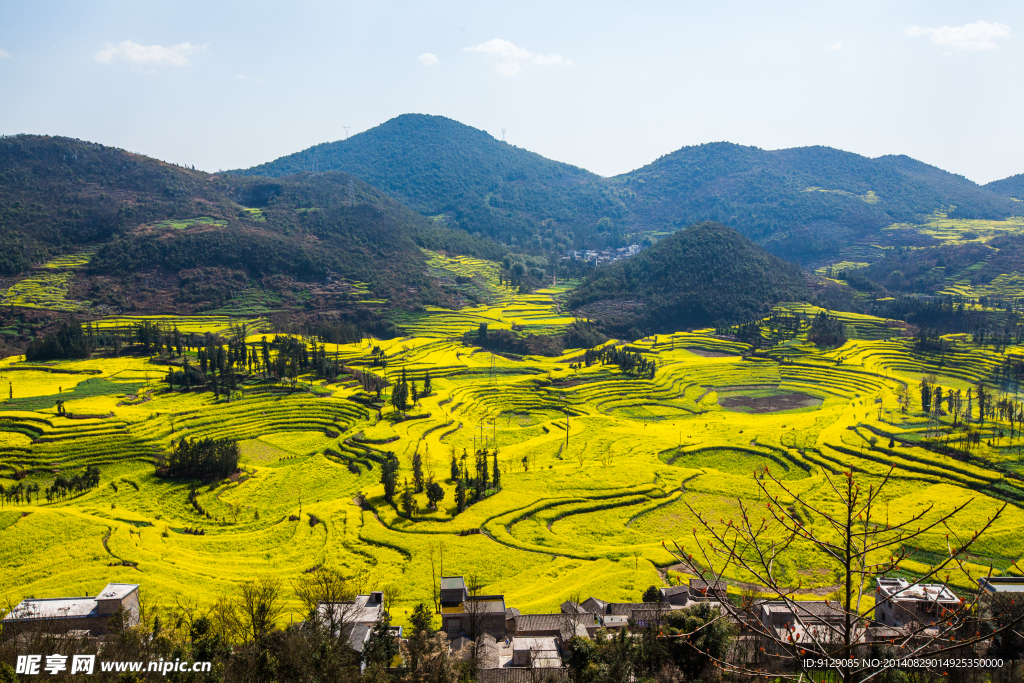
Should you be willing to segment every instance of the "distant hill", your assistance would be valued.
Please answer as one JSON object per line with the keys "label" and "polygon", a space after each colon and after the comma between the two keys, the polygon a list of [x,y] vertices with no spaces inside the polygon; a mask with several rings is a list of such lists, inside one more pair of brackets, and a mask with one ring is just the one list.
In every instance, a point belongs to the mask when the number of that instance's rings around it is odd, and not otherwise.
{"label": "distant hill", "polygon": [[[629,191],[627,204],[641,228],[662,230],[708,219],[730,225],[775,253],[797,261],[835,254],[844,246],[864,236],[880,237],[878,230],[894,223],[912,222],[936,210],[955,205],[954,218],[1003,218],[1019,208],[970,181],[904,156],[885,156],[874,159],[822,146],[769,151],[727,143],[714,143],[680,149],[636,171],[610,179]],[[898,240],[899,234],[884,237]]]}
{"label": "distant hill", "polygon": [[726,143],[714,143],[683,148],[632,172],[605,179],[577,167],[559,163],[499,141],[484,132],[443,117],[406,114],[346,140],[322,144],[263,165],[230,173],[280,176],[301,170],[334,169],[354,174],[424,214],[528,252],[548,253],[569,247],[620,246],[635,240],[637,231],[663,232],[710,219],[735,228],[772,252],[797,260],[827,259],[856,241],[901,244],[902,234],[879,230],[894,223],[914,221],[954,205],[953,217],[993,219],[1024,211],[1023,206],[961,177],[904,156],[870,158],[821,146],[772,151]]}
{"label": "distant hill", "polygon": [[211,175],[101,145],[60,137],[18,136],[0,139],[0,273],[14,275],[50,257],[89,245],[97,247],[87,275],[108,278],[89,295],[105,296],[120,286],[128,299],[138,292],[130,277],[147,271],[146,281],[163,282],[167,296],[154,296],[148,306],[172,308],[175,300],[189,304],[229,297],[231,288],[244,287],[247,281],[278,277],[287,281],[323,283],[328,276],[367,283],[374,296],[392,298],[395,303],[446,303],[446,297],[424,273],[425,260],[420,245],[498,258],[502,252],[494,245],[433,223],[360,180],[342,173],[300,174],[278,179]]}
{"label": "distant hill", "polygon": [[1018,174],[1004,179],[991,182],[983,186],[987,190],[1004,197],[1010,197],[1024,201],[1024,174]]}
{"label": "distant hill", "polygon": [[580,315],[600,321],[610,332],[636,335],[710,326],[715,324],[744,322],[765,314],[777,302],[803,299],[808,296],[801,269],[768,253],[733,229],[709,221],[682,229],[634,257],[598,270],[570,298],[567,305]]}
{"label": "distant hill", "polygon": [[586,238],[604,215],[621,220],[623,207],[601,177],[569,164],[560,163],[497,140],[485,132],[440,116],[405,114],[345,140],[321,144],[252,168],[228,172],[240,175],[281,176],[311,170],[338,170],[353,174],[427,216],[436,217],[445,224],[481,234],[526,251],[561,251],[573,244],[580,230]]}

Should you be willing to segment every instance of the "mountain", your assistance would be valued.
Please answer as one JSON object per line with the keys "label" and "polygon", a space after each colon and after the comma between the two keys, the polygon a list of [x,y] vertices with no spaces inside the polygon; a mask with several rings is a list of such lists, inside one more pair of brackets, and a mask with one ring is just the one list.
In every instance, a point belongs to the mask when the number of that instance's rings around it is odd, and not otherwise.
{"label": "mountain", "polygon": [[571,165],[557,162],[498,140],[485,132],[440,116],[406,114],[345,140],[321,144],[252,168],[227,172],[236,175],[282,176],[304,171],[337,170],[353,174],[427,216],[436,217],[445,224],[477,233],[527,251],[562,251],[592,231],[603,216],[621,220],[623,207],[602,177]]}
{"label": "mountain", "polygon": [[803,299],[808,296],[801,269],[768,253],[735,230],[713,222],[704,222],[680,230],[635,256],[598,270],[571,295],[566,305],[582,317],[599,320],[604,327],[615,333],[629,332],[633,336],[727,323],[745,322],[766,313],[778,302]]}
{"label": "mountain", "polygon": [[492,244],[434,224],[360,180],[344,173],[300,174],[275,179],[207,174],[98,144],[57,137],[17,136],[0,139],[0,273],[19,273],[49,257],[90,246],[96,251],[87,270],[77,278],[80,297],[105,302],[122,310],[185,310],[223,302],[249,282],[272,286],[289,298],[309,302],[317,293],[309,288],[328,279],[365,282],[375,298],[390,298],[395,305],[451,302],[424,273],[425,261],[420,245],[500,258],[501,251]]}
{"label": "mountain", "polygon": [[637,170],[610,180],[628,191],[626,202],[641,229],[662,230],[708,219],[728,224],[774,253],[800,261],[837,254],[846,245],[863,238],[899,240],[900,234],[881,235],[878,230],[895,223],[912,222],[936,210],[955,205],[954,218],[1002,218],[1020,208],[964,178],[903,156],[885,156],[874,159],[826,147],[809,147],[770,151],[727,143],[715,143],[683,148]]}
{"label": "mountain", "polygon": [[1024,201],[1024,174],[1018,174],[1004,179],[991,182],[982,187],[998,195],[1005,197],[1010,197],[1019,200]]}
{"label": "mountain", "polygon": [[636,232],[663,232],[710,219],[735,228],[772,252],[794,260],[809,261],[832,258],[858,240],[868,244],[899,244],[929,240],[916,233],[880,230],[895,223],[914,222],[938,210],[951,211],[953,217],[999,219],[1024,210],[1021,205],[961,177],[904,156],[885,156],[874,159],[824,146],[770,151],[727,143],[714,143],[682,148],[632,172],[606,179],[496,140],[487,133],[443,117],[405,114],[346,140],[322,144],[263,165],[230,173],[278,176],[314,168],[348,171],[420,212],[526,252],[549,253],[571,247],[621,246],[638,239]]}

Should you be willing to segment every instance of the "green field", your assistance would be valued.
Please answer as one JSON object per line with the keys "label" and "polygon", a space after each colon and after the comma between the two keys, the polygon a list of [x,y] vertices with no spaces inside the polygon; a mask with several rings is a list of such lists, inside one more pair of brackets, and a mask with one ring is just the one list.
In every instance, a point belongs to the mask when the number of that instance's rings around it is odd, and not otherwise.
{"label": "green field", "polygon": [[[633,377],[608,364],[572,369],[583,350],[570,350],[559,358],[499,356],[450,339],[482,322],[544,330],[563,322],[551,294],[537,292],[462,311],[429,311],[405,322],[422,335],[325,348],[349,366],[394,380],[402,370],[421,387],[429,370],[433,392],[401,418],[389,405],[378,415],[354,377],[328,384],[304,375],[295,385],[252,376],[229,401],[206,393],[171,392],[163,382],[167,359],[131,356],[29,365],[16,356],[0,362],[0,383],[9,384],[14,398],[0,405],[0,485],[38,482],[45,488],[56,477],[96,464],[102,471],[100,487],[61,502],[4,503],[0,511],[0,571],[6,578],[0,600],[93,593],[107,581],[139,582],[160,603],[182,594],[207,602],[253,575],[271,574],[288,582],[317,565],[330,565],[371,585],[402,585],[397,615],[430,597],[430,548],[445,545],[445,572],[480,576],[486,588],[524,611],[551,612],[573,592],[632,601],[673,562],[661,541],[686,541],[695,526],[686,503],[724,518],[736,514],[739,499],[756,505],[755,468],[768,466],[796,490],[827,506],[824,475],[852,468],[867,480],[877,480],[893,463],[896,473],[886,504],[895,517],[934,503],[940,511],[969,498],[973,501],[958,521],[964,531],[975,528],[1005,500],[1012,505],[975,549],[977,567],[992,562],[1000,572],[1024,554],[1017,531],[1022,523],[1021,439],[1009,439],[1006,423],[977,425],[984,438],[966,462],[928,447],[950,418],[931,424],[915,404],[904,414],[896,401],[904,383],[914,392],[922,375],[934,373],[945,389],[964,389],[991,378],[1007,356],[1021,356],[1022,348],[1002,352],[962,346],[941,356],[920,353],[884,320],[842,313],[857,333],[841,348],[823,352],[807,342],[804,328],[765,355],[743,359],[747,346],[701,332],[660,335],[628,345],[658,363],[654,379]],[[204,517],[187,500],[191,484],[156,478],[152,459],[182,435],[240,440],[244,475],[198,490]],[[446,492],[436,512],[418,495],[419,513],[407,520],[383,499],[379,468],[385,451],[394,452],[401,464],[400,480],[410,476],[415,451]],[[456,514],[449,460],[482,445],[498,449],[503,489]],[[799,548],[782,569],[787,580],[828,591],[835,577],[806,569],[820,562]],[[183,331],[225,331],[238,318],[153,318]],[[922,550],[940,552],[945,541],[937,536],[922,539]],[[386,370],[374,365],[370,352],[378,345],[389,361]],[[778,311],[814,315],[816,308],[791,304]],[[250,319],[251,342],[261,339],[261,320]],[[125,326],[139,319],[106,319],[100,326]],[[203,537],[182,533],[197,526],[207,530]],[[967,577],[952,576],[952,584],[968,588]],[[56,414],[58,398],[71,416]],[[797,395],[798,404],[777,401]]]}

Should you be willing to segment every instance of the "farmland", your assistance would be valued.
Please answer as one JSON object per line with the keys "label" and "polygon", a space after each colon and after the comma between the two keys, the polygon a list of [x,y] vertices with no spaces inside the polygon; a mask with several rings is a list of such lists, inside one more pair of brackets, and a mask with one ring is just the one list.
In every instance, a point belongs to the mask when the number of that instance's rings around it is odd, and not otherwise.
{"label": "farmland", "polygon": [[[0,600],[17,602],[24,596],[87,595],[109,580],[142,583],[149,599],[168,604],[178,594],[208,602],[254,575],[273,575],[288,583],[316,566],[331,566],[369,586],[401,587],[396,616],[431,597],[431,552],[444,552],[444,572],[478,576],[487,593],[505,593],[508,605],[547,613],[573,593],[635,601],[643,589],[677,570],[661,541],[693,539],[691,506],[723,520],[738,514],[738,501],[757,507],[756,468],[768,467],[798,493],[828,507],[826,475],[851,469],[866,482],[879,482],[891,465],[895,473],[885,505],[894,519],[934,503],[938,511],[972,500],[957,522],[961,531],[974,530],[1004,502],[1011,504],[976,548],[973,563],[1004,571],[1023,554],[1017,536],[1024,521],[1021,440],[1003,421],[972,425],[980,440],[968,457],[956,458],[936,446],[951,429],[951,416],[923,414],[915,394],[923,376],[935,375],[935,385],[951,392],[985,382],[999,395],[1016,399],[1017,386],[998,373],[1007,359],[1022,358],[1022,348],[977,347],[960,338],[941,354],[920,351],[899,326],[866,315],[839,314],[851,340],[831,351],[808,344],[806,322],[785,336],[766,318],[760,331],[771,350],[752,354],[750,347],[701,329],[616,343],[657,363],[653,377],[623,371],[613,364],[585,363],[582,348],[554,357],[495,354],[464,343],[459,336],[480,326],[547,334],[573,321],[559,310],[565,284],[525,295],[498,284],[496,263],[431,254],[433,277],[467,277],[479,302],[456,311],[437,308],[394,315],[408,336],[322,347],[348,370],[331,382],[301,372],[293,379],[275,379],[255,370],[227,395],[167,388],[164,376],[180,358],[137,353],[31,364],[16,356],[0,361],[0,382],[11,397],[0,406],[0,485],[38,484],[45,490],[58,474],[69,476],[92,464],[102,471],[100,486],[59,500],[5,501],[0,511]],[[156,476],[153,460],[181,437],[238,440],[242,474],[207,484]],[[96,329],[128,329],[144,320],[186,332],[224,334],[245,321],[250,345],[275,337],[263,319],[222,316],[107,318]],[[388,452],[399,460],[399,483],[413,479],[414,455],[446,494],[434,511],[423,493],[415,495],[416,511],[406,517],[385,500],[380,471]],[[473,453],[484,446],[500,467],[501,487],[458,513],[450,461],[472,465]],[[807,569],[818,560],[798,546],[783,568],[786,579],[828,596],[836,577]],[[421,391],[415,404],[402,412],[385,403],[402,374]],[[388,382],[380,403],[352,371],[376,376]],[[809,319],[820,310],[805,304],[788,304],[775,312]],[[944,538],[921,538],[922,558],[944,550]],[[905,412],[898,401],[905,387],[913,400]],[[924,561],[905,564],[907,573],[924,571]],[[950,576],[953,586],[969,587],[965,576]]]}

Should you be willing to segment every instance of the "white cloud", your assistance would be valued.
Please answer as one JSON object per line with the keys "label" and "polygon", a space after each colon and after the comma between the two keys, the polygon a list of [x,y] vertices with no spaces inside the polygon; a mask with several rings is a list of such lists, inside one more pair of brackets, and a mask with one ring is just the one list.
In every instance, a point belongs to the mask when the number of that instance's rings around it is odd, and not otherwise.
{"label": "white cloud", "polygon": [[496,38],[479,45],[464,48],[464,51],[496,56],[500,60],[495,69],[501,75],[511,77],[520,73],[525,65],[568,65],[572,62],[558,54],[535,54],[515,45],[509,41]]}
{"label": "white cloud", "polygon": [[0,58],[7,59],[11,58],[11,56],[9,53],[2,49],[0,49]]}
{"label": "white cloud", "polygon": [[190,66],[188,55],[204,50],[204,46],[197,46],[190,43],[183,43],[169,47],[157,45],[144,46],[131,41],[123,41],[116,45],[109,43],[102,49],[95,54],[95,61],[106,64],[122,61],[141,66]]}
{"label": "white cloud", "polygon": [[430,67],[438,65],[440,61],[436,55],[431,53],[423,53],[417,58],[421,65],[425,66]]}
{"label": "white cloud", "polygon": [[837,41],[828,48],[831,51],[837,51],[841,49],[842,48],[843,42],[841,41]]}
{"label": "white cloud", "polygon": [[958,51],[971,50],[989,50],[998,48],[997,40],[1010,37],[1010,27],[1006,24],[978,21],[973,23],[955,27],[947,26],[935,28],[912,26],[905,30],[908,36],[915,37],[926,35],[930,37],[933,44],[952,48]]}

